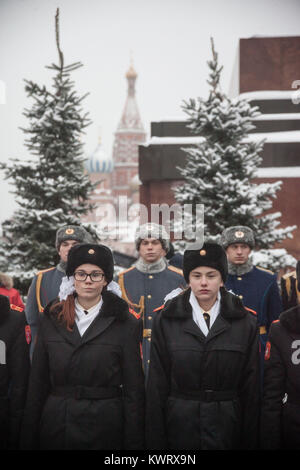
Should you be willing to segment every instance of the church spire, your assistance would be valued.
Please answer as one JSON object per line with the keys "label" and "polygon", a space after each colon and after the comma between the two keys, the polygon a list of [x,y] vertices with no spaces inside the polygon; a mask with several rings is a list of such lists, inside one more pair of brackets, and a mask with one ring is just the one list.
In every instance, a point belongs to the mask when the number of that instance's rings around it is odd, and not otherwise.
{"label": "church spire", "polygon": [[128,81],[128,96],[135,96],[135,83],[137,76],[137,74],[133,66],[133,61],[131,56],[131,61],[130,66],[126,74],[126,77]]}
{"label": "church spire", "polygon": [[128,82],[128,93],[125,105],[119,126],[117,131],[124,130],[130,130],[135,131],[144,132],[144,128],[141,120],[137,104],[135,94],[135,83],[138,76],[134,68],[132,58],[131,56],[130,66],[125,76]]}

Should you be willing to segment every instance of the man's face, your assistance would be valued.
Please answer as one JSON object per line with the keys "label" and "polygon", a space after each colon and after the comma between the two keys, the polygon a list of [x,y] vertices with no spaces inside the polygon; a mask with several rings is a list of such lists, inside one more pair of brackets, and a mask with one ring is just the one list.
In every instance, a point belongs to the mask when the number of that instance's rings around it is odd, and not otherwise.
{"label": "man's face", "polygon": [[76,240],[64,240],[60,245],[60,249],[59,247],[58,253],[62,262],[67,262],[67,260],[68,254],[72,246],[79,244],[80,243]]}
{"label": "man's face", "polygon": [[139,249],[139,254],[142,259],[147,263],[152,263],[157,261],[162,257],[166,256],[166,251],[164,250],[160,241],[160,240],[153,238],[146,238],[141,241]]}
{"label": "man's face", "polygon": [[239,265],[243,264],[247,262],[251,251],[251,249],[248,244],[242,243],[236,243],[228,246],[226,250],[227,258],[230,263],[234,264]]}
{"label": "man's face", "polygon": [[210,267],[202,266],[196,268],[190,272],[189,277],[189,284],[192,290],[200,305],[205,303],[205,305],[209,304],[213,305],[217,298],[218,293],[221,286],[223,286],[223,281],[221,275],[219,271]]}

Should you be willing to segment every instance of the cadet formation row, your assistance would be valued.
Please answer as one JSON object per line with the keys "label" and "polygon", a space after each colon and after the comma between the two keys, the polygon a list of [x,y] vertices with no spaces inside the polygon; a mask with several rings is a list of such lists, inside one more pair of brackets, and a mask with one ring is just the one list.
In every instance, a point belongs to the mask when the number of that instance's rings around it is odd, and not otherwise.
{"label": "cadet formation row", "polygon": [[[10,286],[5,286],[1,276],[0,299],[0,445],[3,449],[53,449],[158,450],[272,449],[288,448],[300,450],[300,297],[299,274],[295,271],[283,276],[279,290],[276,274],[251,264],[250,255],[255,243],[254,231],[244,226],[229,227],[222,233],[221,244],[209,243],[189,245],[184,254],[167,260],[171,242],[163,226],[149,223],[139,227],[136,234],[137,262],[114,279],[114,263],[111,249],[101,244],[96,244],[82,226],[64,226],[56,232],[56,247],[61,260],[57,266],[40,272],[32,280],[25,306],[14,306],[20,299],[9,300]],[[176,258],[179,268],[170,263]]]}

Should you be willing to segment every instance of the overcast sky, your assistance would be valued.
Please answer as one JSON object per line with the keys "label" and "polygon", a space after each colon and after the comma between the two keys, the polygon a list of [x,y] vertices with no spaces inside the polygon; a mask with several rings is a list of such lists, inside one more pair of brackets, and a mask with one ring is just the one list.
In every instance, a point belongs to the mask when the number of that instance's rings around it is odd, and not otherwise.
{"label": "overcast sky", "polygon": [[[214,38],[220,61],[224,66],[222,78],[222,89],[233,96],[237,93],[238,55],[239,39],[255,36],[300,36],[300,0],[294,0],[84,0],[0,0],[0,161],[7,161],[10,157],[24,158],[28,157],[24,144],[24,135],[19,127],[26,127],[26,120],[22,114],[24,107],[30,107],[31,103],[24,91],[24,78],[33,80],[40,84],[50,86],[52,74],[45,66],[57,61],[54,27],[55,8],[60,7],[60,25],[61,46],[67,63],[81,61],[85,67],[73,73],[73,78],[80,93],[91,93],[84,103],[84,109],[89,112],[93,122],[84,138],[86,154],[91,153],[97,145],[98,135],[101,134],[104,150],[111,155],[114,135],[122,113],[127,93],[125,74],[129,67],[131,55],[138,75],[136,87],[139,109],[148,137],[151,122],[162,118],[182,116],[181,105],[184,99],[200,96],[207,97],[207,60],[211,58],[210,37]],[[0,222],[11,216],[16,206],[8,184],[3,179],[4,175],[0,172]],[[5,104],[3,100],[3,83],[5,87]]]}

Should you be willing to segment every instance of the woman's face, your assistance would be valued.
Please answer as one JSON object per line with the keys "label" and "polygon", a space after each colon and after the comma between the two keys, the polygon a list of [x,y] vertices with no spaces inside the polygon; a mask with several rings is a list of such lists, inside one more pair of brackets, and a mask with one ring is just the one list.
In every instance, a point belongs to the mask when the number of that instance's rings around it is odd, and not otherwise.
{"label": "woman's face", "polygon": [[[100,299],[102,290],[107,284],[105,279],[103,270],[99,267],[95,265],[91,264],[83,264],[76,268],[74,275],[74,284],[78,297],[78,301],[82,300],[91,303],[89,302],[95,301],[95,304]],[[92,275],[93,281],[90,276],[86,276],[86,280],[77,280],[81,278],[83,279],[87,274]],[[99,278],[99,280],[96,279]]]}

